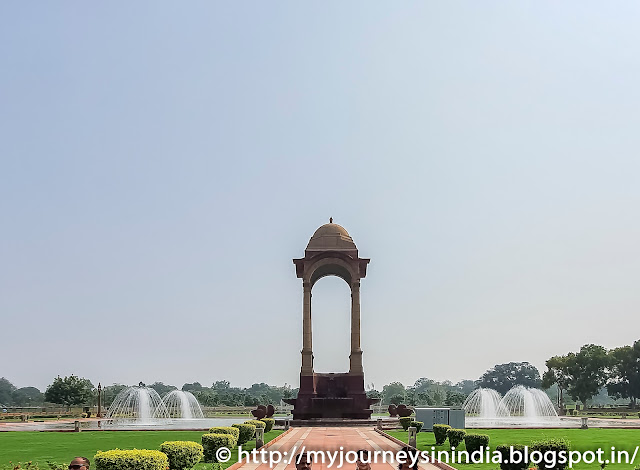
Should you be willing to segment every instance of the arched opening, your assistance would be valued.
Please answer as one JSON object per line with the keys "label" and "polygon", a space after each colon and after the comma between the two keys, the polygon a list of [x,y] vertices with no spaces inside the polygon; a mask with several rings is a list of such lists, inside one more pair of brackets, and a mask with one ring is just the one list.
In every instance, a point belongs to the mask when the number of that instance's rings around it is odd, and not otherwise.
{"label": "arched opening", "polygon": [[313,343],[314,367],[314,372],[347,372],[349,368],[351,321],[351,292],[348,284],[342,279],[336,276],[325,276],[317,281],[312,290],[312,306],[311,310]]}

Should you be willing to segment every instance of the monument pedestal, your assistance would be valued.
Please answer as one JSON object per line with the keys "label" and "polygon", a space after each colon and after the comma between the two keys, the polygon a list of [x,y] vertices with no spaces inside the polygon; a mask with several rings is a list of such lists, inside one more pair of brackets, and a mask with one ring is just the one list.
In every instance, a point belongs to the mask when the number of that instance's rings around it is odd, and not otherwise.
{"label": "monument pedestal", "polygon": [[294,406],[293,415],[293,420],[324,419],[370,419],[372,412],[370,405],[378,402],[380,400],[367,398],[364,388],[364,376],[345,373],[313,373],[313,375],[300,375],[300,387],[297,398],[284,401]]}

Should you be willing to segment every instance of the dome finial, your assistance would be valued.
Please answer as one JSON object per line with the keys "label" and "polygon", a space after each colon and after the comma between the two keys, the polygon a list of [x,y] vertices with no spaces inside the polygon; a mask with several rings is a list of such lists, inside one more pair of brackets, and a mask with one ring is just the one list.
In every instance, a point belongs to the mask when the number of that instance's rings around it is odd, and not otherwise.
{"label": "dome finial", "polygon": [[333,218],[331,217],[330,216],[329,223],[333,223]]}

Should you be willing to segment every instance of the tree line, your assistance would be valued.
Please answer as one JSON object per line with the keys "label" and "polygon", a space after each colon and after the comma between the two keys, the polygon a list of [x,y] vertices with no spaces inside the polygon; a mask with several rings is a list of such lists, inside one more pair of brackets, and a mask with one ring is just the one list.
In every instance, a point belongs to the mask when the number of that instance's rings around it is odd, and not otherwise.
{"label": "tree line", "polygon": [[640,339],[632,344],[608,350],[601,345],[589,344],[582,346],[578,352],[570,352],[565,355],[554,356],[546,361],[547,371],[543,374],[542,385],[546,389],[556,384],[559,392],[559,403],[563,402],[565,393],[575,401],[579,401],[585,406],[604,387],[611,398],[618,399],[629,399],[631,409],[635,408],[640,394]]}

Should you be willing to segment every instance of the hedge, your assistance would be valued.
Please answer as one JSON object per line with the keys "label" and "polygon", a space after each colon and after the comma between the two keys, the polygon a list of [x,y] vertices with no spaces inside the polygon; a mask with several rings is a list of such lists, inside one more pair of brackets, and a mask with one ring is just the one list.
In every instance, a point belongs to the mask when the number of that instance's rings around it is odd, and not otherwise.
{"label": "hedge", "polygon": [[[511,445],[498,445],[495,450],[501,454],[501,461],[500,466],[501,470],[526,470],[529,466],[529,462],[525,458],[525,446],[521,444],[515,444]],[[521,461],[517,463],[513,463],[510,461],[511,457],[511,448],[513,448],[513,455],[520,455]]]}
{"label": "hedge", "polygon": [[486,450],[489,444],[489,436],[484,434],[466,434],[464,437],[465,446],[468,453],[471,454],[472,452],[480,450],[482,448]]}
{"label": "hedge", "polygon": [[410,423],[410,427],[415,427],[418,433],[420,432],[424,424],[425,423],[413,420]]}
{"label": "hedge", "polygon": [[194,467],[203,457],[203,446],[197,443],[190,441],[166,441],[160,445],[160,451],[167,455],[169,462],[169,470],[185,470]]}
{"label": "hedge", "polygon": [[234,446],[235,440],[233,436],[229,434],[218,434],[211,433],[202,435],[201,441],[204,451],[204,461],[208,463],[213,462],[217,462],[216,453],[217,450],[223,447],[230,449]]}
{"label": "hedge", "polygon": [[245,424],[249,424],[253,425],[257,428],[261,428],[265,429],[266,428],[266,424],[264,421],[260,420],[248,420],[243,423]]}
{"label": "hedge", "polygon": [[452,428],[447,430],[447,437],[449,441],[451,449],[458,448],[459,444],[463,441],[466,431],[461,429],[454,429]]}
{"label": "hedge", "polygon": [[436,441],[436,445],[440,446],[446,442],[447,438],[447,431],[452,427],[444,424],[433,424],[433,430]]}
{"label": "hedge", "polygon": [[239,428],[234,427],[230,426],[228,427],[213,427],[209,429],[209,433],[218,434],[227,434],[232,435],[234,439],[234,443],[233,447],[237,446],[238,441],[240,432]]}
{"label": "hedge", "polygon": [[275,419],[273,418],[262,418],[260,421],[264,422],[266,426],[265,427],[265,433],[271,431],[275,423]]}
{"label": "hedge", "polygon": [[405,431],[407,431],[411,422],[412,420],[413,422],[413,418],[409,417],[401,417],[400,416],[399,421],[402,427]]}
{"label": "hedge", "polygon": [[157,450],[123,450],[115,449],[110,451],[98,452],[94,457],[94,463],[97,470],[166,470],[169,464],[167,455]]}
{"label": "hedge", "polygon": [[568,462],[560,463],[559,461],[560,451],[567,455],[570,449],[569,442],[563,439],[546,439],[548,440],[543,440],[532,442],[530,446],[530,455],[535,451],[539,451],[544,456],[546,452],[551,452],[555,453],[555,465],[548,464],[543,460],[536,464],[539,470],[563,470],[568,466]]}
{"label": "hedge", "polygon": [[238,428],[239,432],[238,445],[243,445],[247,442],[252,439],[255,433],[256,426],[249,424],[246,423],[242,424],[234,424],[231,426]]}

